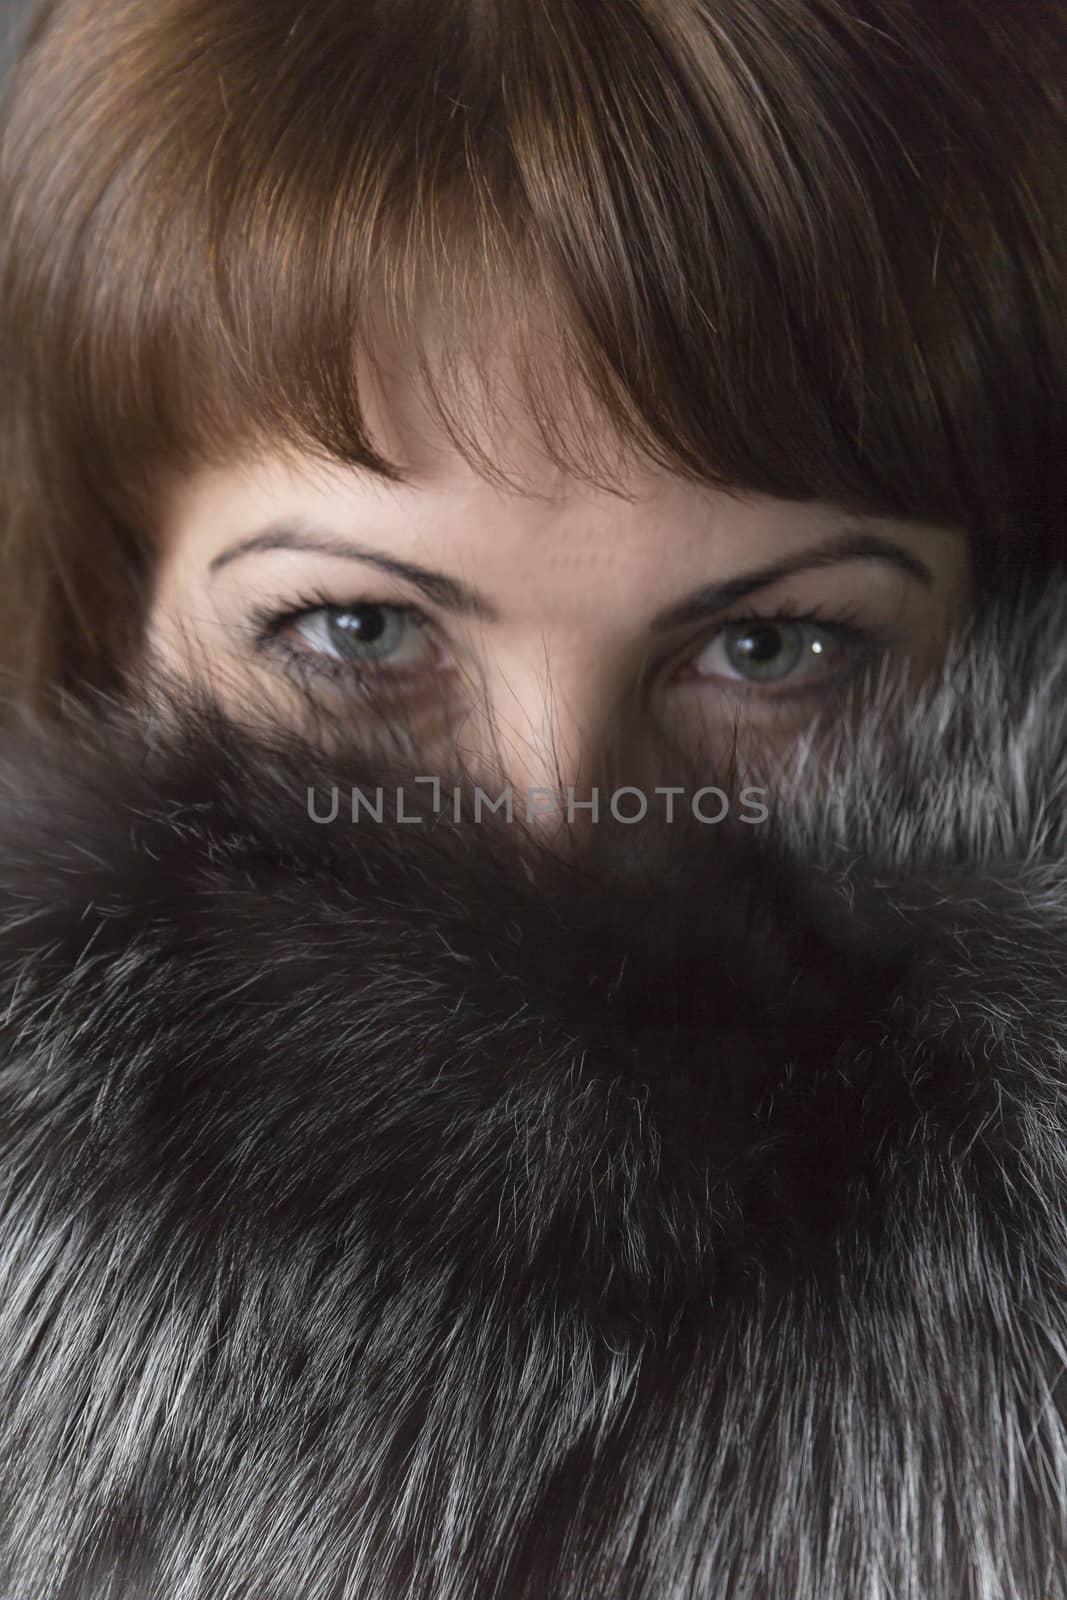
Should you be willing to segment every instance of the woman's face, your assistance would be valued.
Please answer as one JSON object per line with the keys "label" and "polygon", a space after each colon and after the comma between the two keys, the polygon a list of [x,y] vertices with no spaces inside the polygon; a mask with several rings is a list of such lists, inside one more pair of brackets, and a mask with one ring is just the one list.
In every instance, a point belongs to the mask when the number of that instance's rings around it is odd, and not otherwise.
{"label": "woman's face", "polygon": [[528,443],[510,457],[524,472],[521,489],[499,489],[464,460],[402,395],[404,463],[418,474],[413,484],[394,486],[365,472],[281,452],[203,469],[167,491],[160,520],[161,557],[149,628],[150,660],[188,675],[208,669],[235,709],[298,717],[310,694],[336,719],[367,717],[361,685],[417,739],[422,773],[448,770],[458,753],[483,771],[503,772],[517,788],[586,791],[606,747],[637,760],[659,739],[724,760],[737,720],[781,747],[884,656],[921,676],[937,665],[950,630],[972,609],[971,562],[966,538],[956,531],[846,514],[831,504],[734,497],[649,468],[618,479],[625,498],[565,477]]}

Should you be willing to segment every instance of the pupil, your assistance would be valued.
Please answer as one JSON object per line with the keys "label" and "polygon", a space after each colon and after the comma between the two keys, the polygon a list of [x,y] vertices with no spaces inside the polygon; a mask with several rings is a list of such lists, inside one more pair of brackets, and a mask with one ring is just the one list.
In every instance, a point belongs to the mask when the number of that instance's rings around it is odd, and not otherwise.
{"label": "pupil", "polygon": [[751,627],[737,642],[737,647],[741,655],[749,660],[761,663],[772,660],[781,648],[780,631],[775,626],[765,624]]}
{"label": "pupil", "polygon": [[383,609],[378,606],[366,606],[353,611],[347,611],[331,619],[331,628],[336,629],[342,641],[373,644],[385,633],[386,621]]}

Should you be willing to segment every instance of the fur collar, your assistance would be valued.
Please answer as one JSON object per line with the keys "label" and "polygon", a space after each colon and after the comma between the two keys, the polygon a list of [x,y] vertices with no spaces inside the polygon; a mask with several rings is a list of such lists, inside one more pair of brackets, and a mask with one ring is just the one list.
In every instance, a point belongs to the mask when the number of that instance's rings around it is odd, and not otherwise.
{"label": "fur collar", "polygon": [[202,704],[172,728],[114,707],[72,708],[60,727],[11,736],[0,769],[0,1594],[13,1600],[897,1600],[1049,1600],[1067,1594],[1067,978],[1067,594],[1059,590],[992,609],[909,716],[872,715],[825,754],[807,746],[771,792],[769,825],[604,826],[578,858],[521,851],[506,824],[401,820],[316,822],[306,792],[375,776],[354,761],[238,730]]}

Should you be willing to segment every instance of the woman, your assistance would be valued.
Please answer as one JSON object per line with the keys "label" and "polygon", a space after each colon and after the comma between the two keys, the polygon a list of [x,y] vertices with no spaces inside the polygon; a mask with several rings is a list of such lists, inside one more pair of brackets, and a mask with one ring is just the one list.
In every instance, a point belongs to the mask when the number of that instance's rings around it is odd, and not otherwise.
{"label": "woman", "polygon": [[1063,1476],[1063,940],[1063,630],[1062,5],[921,7],[875,0],[289,3],[285,0],[55,0],[40,6],[11,87],[3,143],[4,645],[14,718],[3,756],[2,1318],[0,1591],[24,1597],[730,1596],[1050,1596],[1067,1592]]}

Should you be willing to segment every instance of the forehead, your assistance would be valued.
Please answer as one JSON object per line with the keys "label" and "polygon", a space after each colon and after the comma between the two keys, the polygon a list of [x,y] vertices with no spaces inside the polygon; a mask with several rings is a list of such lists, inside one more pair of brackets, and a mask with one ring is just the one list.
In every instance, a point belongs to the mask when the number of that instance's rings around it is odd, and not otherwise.
{"label": "forehead", "polygon": [[[541,428],[530,419],[515,345],[501,338],[488,361],[450,344],[444,361],[432,319],[421,321],[422,349],[436,365],[420,369],[402,337],[384,328],[359,373],[361,397],[374,445],[403,471],[403,481],[391,482],[372,471],[274,443],[189,474],[171,486],[162,521],[164,561],[172,571],[176,563],[190,581],[228,545],[280,527],[295,528],[444,573],[478,591],[499,612],[567,618],[594,631],[598,614],[652,612],[689,586],[773,564],[850,525],[879,523],[818,500],[789,501],[708,484],[658,465],[623,443],[590,400],[561,384],[557,421],[562,432],[582,430],[596,464],[593,480],[569,472],[547,449]],[[233,566],[226,586],[249,584],[254,571],[340,570],[341,558],[274,551]],[[536,356],[547,373],[561,355],[549,330],[544,329]],[[458,448],[446,419],[492,466],[485,472],[469,450]],[[896,580],[870,563],[867,583],[876,587]],[[916,552],[931,538],[919,529],[904,538]],[[348,583],[358,570],[346,562]]]}
{"label": "forehead", "polygon": [[[399,483],[276,437],[236,446],[228,456],[172,482],[169,504],[190,510],[208,500],[229,519],[306,506],[310,513],[400,520],[417,537],[430,518],[439,542],[505,539],[510,530],[538,529],[545,541],[556,528],[564,538],[584,530],[586,542],[613,528],[621,539],[643,524],[652,535],[738,517],[755,528],[765,519],[756,508],[776,504],[767,497],[726,490],[656,463],[614,427],[604,408],[566,372],[566,351],[542,315],[525,318],[520,339],[497,324],[443,327],[436,301],[420,300],[416,327],[400,334],[384,316],[377,320],[372,341],[354,359],[361,405],[372,445],[403,474]],[[565,449],[562,461],[545,436],[544,417],[529,410],[531,376],[552,403],[552,421]],[[806,521],[798,503],[795,520]]]}
{"label": "forehead", "polygon": [[[462,459],[453,459],[423,480],[390,486],[358,469],[279,454],[202,471],[185,480],[171,497],[163,527],[162,575],[168,592],[193,596],[210,588],[213,598],[236,604],[259,593],[326,590],[340,602],[372,590],[378,599],[404,600],[404,592],[382,576],[379,558],[432,572],[478,595],[490,621],[565,628],[590,643],[620,628],[644,627],[694,591],[749,575],[804,553],[860,521],[823,502],[789,503],[762,496],[735,497],[662,473],[629,479],[623,495],[551,478],[552,493],[517,492],[488,482]],[[907,588],[898,564],[870,561],[844,564],[803,580],[829,592],[860,582],[866,597],[891,602]],[[942,530],[891,526],[891,541],[945,575],[966,569],[965,543]],[[277,534],[293,534],[331,546],[327,551],[286,548]],[[253,539],[256,550],[211,572],[220,557]]]}
{"label": "forehead", "polygon": [[[651,462],[610,422],[608,413],[575,375],[566,342],[543,302],[525,303],[520,324],[509,327],[497,310],[442,299],[437,286],[424,285],[418,293],[412,322],[401,330],[384,310],[373,317],[373,328],[355,362],[361,403],[370,438],[385,457],[416,477],[422,487],[455,485],[482,471],[487,479],[531,497],[554,500],[574,494],[582,475],[578,469],[584,455],[588,480],[609,492],[629,493],[629,482],[656,476]],[[552,451],[553,441],[565,446],[561,452]]]}

